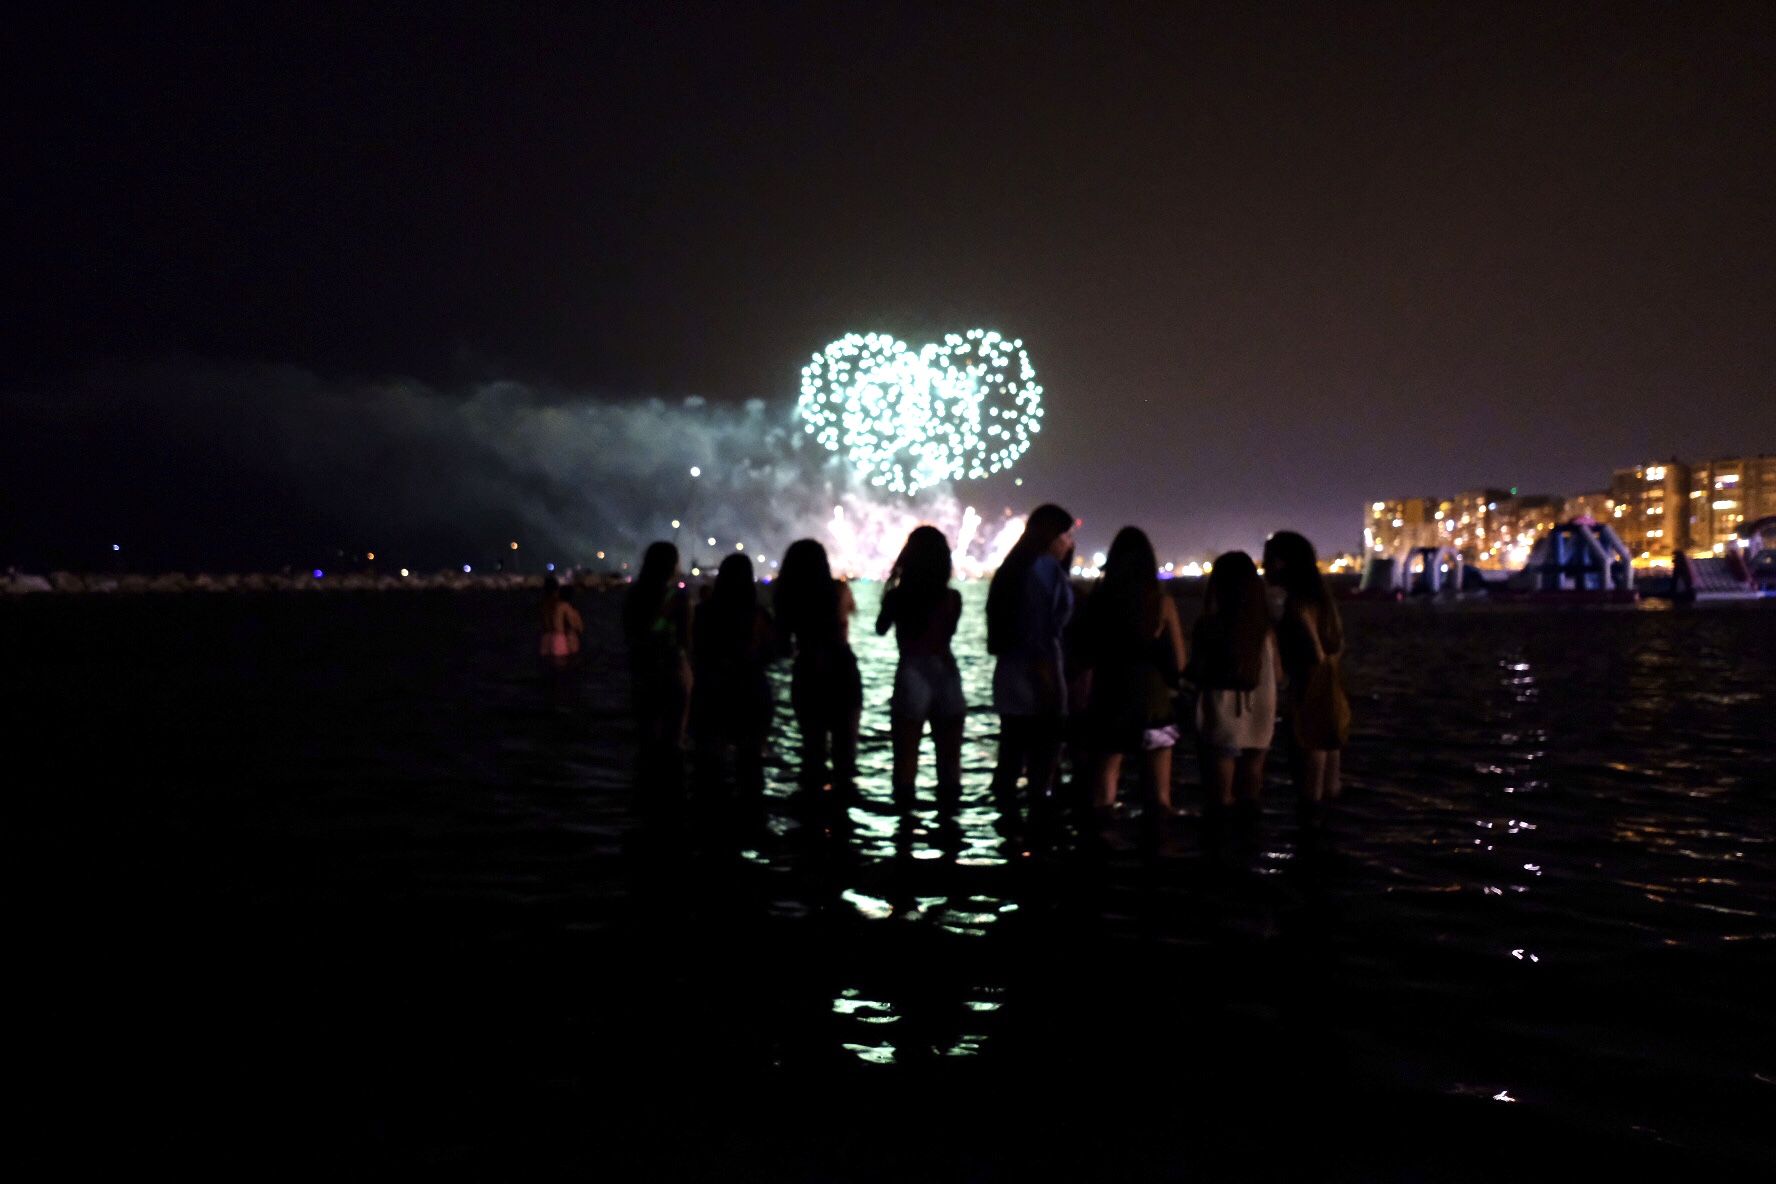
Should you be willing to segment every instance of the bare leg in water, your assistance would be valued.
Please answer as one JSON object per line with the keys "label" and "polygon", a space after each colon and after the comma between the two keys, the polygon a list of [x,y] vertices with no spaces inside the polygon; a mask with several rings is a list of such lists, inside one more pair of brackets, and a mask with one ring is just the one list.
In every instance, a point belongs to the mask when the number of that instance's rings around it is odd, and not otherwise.
{"label": "bare leg in water", "polygon": [[932,729],[936,752],[937,778],[940,796],[958,794],[961,786],[961,751],[964,727],[964,717],[957,716],[953,718],[934,721]]}
{"label": "bare leg in water", "polygon": [[1049,805],[1052,799],[1054,779],[1059,756],[1060,738],[1064,722],[1060,718],[1048,719],[1039,717],[1031,721],[1031,733],[1027,750],[1031,804]]}
{"label": "bare leg in water", "polygon": [[801,780],[805,785],[814,786],[824,784],[827,778],[827,736],[817,720],[804,718],[800,723],[802,738],[801,750],[802,756]]}
{"label": "bare leg in water", "polygon": [[1013,796],[1028,759],[1029,728],[1027,717],[1001,716],[998,756],[992,783],[992,791],[996,799],[1003,800]]}
{"label": "bare leg in water", "polygon": [[1330,753],[1325,750],[1307,750],[1301,754],[1301,775],[1298,780],[1304,800],[1310,804],[1317,805],[1324,800],[1324,789],[1327,783],[1327,764]]}
{"label": "bare leg in water", "polygon": [[1243,749],[1233,764],[1233,779],[1236,791],[1241,800],[1257,805],[1262,795],[1266,751],[1262,749]]}
{"label": "bare leg in water", "polygon": [[1172,750],[1169,746],[1149,750],[1146,755],[1146,769],[1149,779],[1153,804],[1162,815],[1169,815],[1173,809],[1171,796]]}
{"label": "bare leg in water", "polygon": [[1225,809],[1232,807],[1236,772],[1236,760],[1216,750],[1199,746],[1199,763],[1207,800],[1210,805]]}
{"label": "bare leg in water", "polygon": [[1106,753],[1099,756],[1094,780],[1093,807],[1100,812],[1108,812],[1115,806],[1120,778],[1123,758],[1121,753]]}
{"label": "bare leg in water", "polygon": [[910,801],[915,794],[919,751],[924,729],[923,722],[918,720],[906,721],[896,720],[891,723],[891,733],[893,753],[892,784],[896,801],[904,799]]}
{"label": "bare leg in water", "polygon": [[836,788],[843,788],[848,791],[854,787],[857,770],[857,750],[860,730],[861,708],[841,715],[834,727],[832,740],[833,760],[833,775]]}

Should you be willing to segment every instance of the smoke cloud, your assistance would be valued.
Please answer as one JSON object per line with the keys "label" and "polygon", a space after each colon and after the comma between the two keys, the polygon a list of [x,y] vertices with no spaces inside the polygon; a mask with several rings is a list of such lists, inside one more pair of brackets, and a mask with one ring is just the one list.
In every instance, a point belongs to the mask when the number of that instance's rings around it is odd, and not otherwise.
{"label": "smoke cloud", "polygon": [[[138,562],[220,569],[296,565],[375,551],[393,562],[428,568],[500,561],[597,565],[630,560],[652,539],[674,539],[690,564],[743,546],[767,565],[795,538],[813,536],[828,544],[838,566],[865,575],[881,574],[914,524],[933,521],[955,540],[965,513],[955,489],[943,485],[910,499],[871,488],[803,432],[790,402],[616,399],[498,380],[448,390],[411,380],[334,382],[301,369],[269,366],[167,365],[91,374],[74,385],[7,397],[17,431],[0,453],[16,481],[7,560],[79,566],[120,538]],[[983,555],[1004,529],[991,513],[975,534]]]}

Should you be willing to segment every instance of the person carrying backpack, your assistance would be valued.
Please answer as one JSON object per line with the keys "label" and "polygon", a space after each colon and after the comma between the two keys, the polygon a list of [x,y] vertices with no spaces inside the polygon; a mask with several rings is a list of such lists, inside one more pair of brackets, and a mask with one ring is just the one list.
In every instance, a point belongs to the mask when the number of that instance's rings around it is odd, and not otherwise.
{"label": "person carrying backpack", "polygon": [[1262,791],[1265,761],[1275,728],[1280,664],[1264,584],[1251,557],[1241,550],[1223,554],[1213,561],[1201,613],[1193,629],[1186,677],[1199,688],[1195,720],[1201,775],[1210,807],[1231,808],[1237,800],[1255,813]]}

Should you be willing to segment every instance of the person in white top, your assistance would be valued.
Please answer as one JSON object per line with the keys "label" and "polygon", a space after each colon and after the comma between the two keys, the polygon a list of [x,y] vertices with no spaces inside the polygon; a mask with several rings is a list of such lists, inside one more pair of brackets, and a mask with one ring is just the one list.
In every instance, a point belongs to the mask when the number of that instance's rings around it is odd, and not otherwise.
{"label": "person in white top", "polygon": [[1194,627],[1186,676],[1199,688],[1196,718],[1201,776],[1211,807],[1232,807],[1237,800],[1255,809],[1262,791],[1265,761],[1275,728],[1280,662],[1263,581],[1251,557],[1241,550],[1220,555],[1213,563],[1201,614]]}

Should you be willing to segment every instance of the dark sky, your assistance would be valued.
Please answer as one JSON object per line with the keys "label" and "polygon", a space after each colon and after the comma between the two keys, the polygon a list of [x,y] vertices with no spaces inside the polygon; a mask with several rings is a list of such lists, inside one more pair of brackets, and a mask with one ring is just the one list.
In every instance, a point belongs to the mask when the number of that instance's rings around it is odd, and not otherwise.
{"label": "dark sky", "polygon": [[1024,337],[1050,394],[1047,428],[1009,486],[977,491],[983,505],[1052,497],[1086,517],[1089,538],[1138,521],[1174,553],[1257,543],[1268,528],[1299,526],[1333,549],[1351,546],[1368,498],[1498,484],[1567,493],[1606,485],[1610,467],[1642,459],[1776,450],[1776,5],[856,5],[693,5],[140,6],[135,11],[48,5],[9,32],[8,271],[0,384],[13,410],[6,546],[22,555],[78,553],[111,516],[172,538],[195,516],[230,540],[231,504],[288,501],[278,545],[375,532],[375,505],[303,513],[305,475],[254,449],[254,394],[240,395],[241,424],[207,437],[131,385],[135,367],[296,371],[318,392],[407,377],[446,402],[490,378],[534,384],[560,399],[763,398],[789,408],[802,358],[849,329],[883,328],[912,341],[981,324]]}

